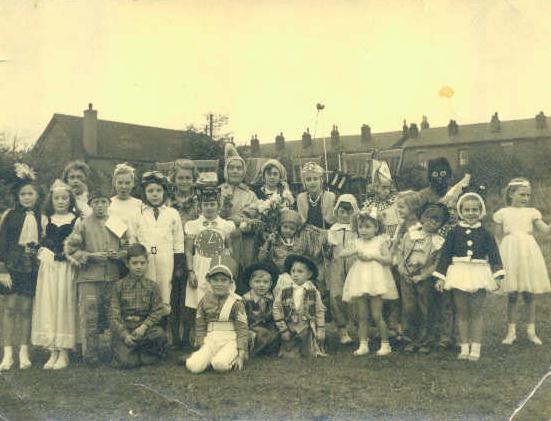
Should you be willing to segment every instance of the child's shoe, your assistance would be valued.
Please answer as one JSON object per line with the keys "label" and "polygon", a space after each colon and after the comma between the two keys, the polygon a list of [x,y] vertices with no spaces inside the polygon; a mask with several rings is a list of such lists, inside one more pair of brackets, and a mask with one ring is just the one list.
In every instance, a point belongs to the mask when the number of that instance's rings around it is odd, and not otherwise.
{"label": "child's shoe", "polygon": [[478,361],[480,358],[480,354],[481,344],[479,343],[471,343],[470,354],[469,352],[468,359],[471,361]]}
{"label": "child's shoe", "polygon": [[54,366],[59,356],[59,351],[55,350],[52,350],[50,356],[50,357],[46,363],[44,364],[43,369],[52,369]]}
{"label": "child's shoe", "polygon": [[2,361],[0,364],[0,372],[2,371],[6,371],[10,370],[13,365],[14,362],[13,357],[13,349],[11,346],[8,346],[4,347],[4,353]]}
{"label": "child's shoe", "polygon": [[542,342],[540,338],[536,335],[535,328],[535,324],[528,324],[527,327],[527,337],[529,341],[536,345],[542,345]]}
{"label": "child's shoe", "polygon": [[66,368],[69,364],[69,360],[67,350],[63,349],[64,350],[59,351],[59,356],[52,368],[55,370],[58,370]]}
{"label": "child's shoe", "polygon": [[31,368],[32,364],[29,357],[28,349],[28,345],[22,345],[20,346],[19,359],[19,368],[23,370]]}
{"label": "child's shoe", "polygon": [[381,342],[381,344],[380,348],[376,353],[377,356],[385,356],[391,354],[392,350],[388,341],[383,341],[385,342]]}
{"label": "child's shoe", "polygon": [[415,353],[417,350],[417,345],[413,342],[412,342],[408,344],[404,347],[404,352],[407,353]]}
{"label": "child's shoe", "polygon": [[346,328],[340,330],[340,344],[341,344],[345,345],[350,343],[353,341],[351,337],[350,337]]}
{"label": "child's shoe", "polygon": [[368,341],[361,340],[360,343],[359,348],[353,352],[353,355],[356,356],[360,356],[367,355],[369,352],[369,348]]}
{"label": "child's shoe", "polygon": [[467,360],[469,357],[469,344],[467,343],[463,344],[460,344],[460,352],[458,356],[458,359],[461,360]]}
{"label": "child's shoe", "polygon": [[506,337],[502,340],[502,344],[507,345],[511,345],[515,342],[517,338],[516,333],[516,325],[514,324],[509,324],[507,333]]}

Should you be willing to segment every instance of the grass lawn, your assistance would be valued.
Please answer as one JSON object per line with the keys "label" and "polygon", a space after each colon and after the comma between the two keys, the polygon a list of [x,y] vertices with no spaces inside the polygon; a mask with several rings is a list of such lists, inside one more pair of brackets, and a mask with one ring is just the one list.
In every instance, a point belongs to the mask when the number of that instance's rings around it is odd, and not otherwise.
{"label": "grass lawn", "polygon": [[[353,347],[338,348],[332,337],[329,343],[330,358],[315,360],[288,361],[275,358],[259,358],[250,362],[245,371],[228,374],[208,373],[194,376],[174,363],[175,354],[161,366],[125,371],[119,371],[106,367],[91,369],[73,364],[71,368],[60,372],[44,371],[40,367],[48,355],[37,351],[34,359],[35,367],[26,371],[13,370],[0,375],[0,419],[126,419],[130,420],[161,419],[279,420],[283,419],[334,420],[338,419],[415,420],[506,420],[548,369],[551,363],[551,296],[539,302],[539,333],[545,344],[539,347],[529,345],[525,340],[524,325],[519,323],[519,342],[511,348],[499,344],[506,330],[505,314],[506,298],[493,296],[487,300],[486,333],[481,360],[477,363],[458,361],[453,352],[409,356],[398,353],[379,359],[373,355],[360,358],[352,356]],[[538,420],[551,419],[551,380],[550,378],[515,420]]]}

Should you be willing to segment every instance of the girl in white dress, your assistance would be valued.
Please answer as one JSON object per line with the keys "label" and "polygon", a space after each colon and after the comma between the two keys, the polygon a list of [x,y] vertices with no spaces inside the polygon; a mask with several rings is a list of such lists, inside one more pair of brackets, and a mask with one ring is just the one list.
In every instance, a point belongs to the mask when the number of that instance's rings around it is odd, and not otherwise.
{"label": "girl in white dress", "polygon": [[383,299],[398,299],[398,294],[396,286],[390,270],[391,261],[390,240],[388,236],[382,233],[385,226],[381,223],[376,207],[356,214],[352,218],[352,229],[357,232],[359,238],[355,242],[355,248],[348,250],[343,250],[338,256],[342,258],[356,255],[357,259],[349,270],[344,283],[342,298],[343,302],[355,302],[357,306],[359,322],[358,333],[360,344],[354,355],[359,356],[369,354],[368,338],[369,310],[379,331],[381,339],[381,345],[376,354],[380,356],[391,354],[391,349],[388,339],[388,331],[386,323],[383,317]]}
{"label": "girl in white dress", "polygon": [[134,236],[136,231],[136,225],[141,213],[142,201],[136,198],[131,195],[135,185],[135,169],[126,163],[121,164],[117,164],[114,170],[112,181],[116,195],[111,198],[109,209],[109,215],[117,217],[120,220],[129,228],[131,234],[129,237]]}
{"label": "girl in white dress", "polygon": [[64,251],[64,241],[71,233],[77,217],[74,212],[76,205],[75,199],[70,186],[57,179],[52,186],[44,209],[48,222],[45,228],[45,235],[38,256],[40,263],[38,274],[36,295],[33,310],[31,339],[33,344],[50,349],[50,357],[43,368],[56,370],[65,368],[69,365],[68,350],[74,349],[76,338],[76,292],[74,288],[75,268],[66,258]]}
{"label": "girl in white dress", "polygon": [[168,182],[165,176],[157,171],[150,171],[143,174],[142,179],[142,185],[144,192],[144,202],[136,226],[137,240],[148,249],[148,265],[146,277],[156,282],[160,287],[163,303],[170,309],[171,286],[174,268],[181,271],[185,264],[184,234],[179,213],[173,208],[166,205],[168,198]]}
{"label": "girl in white dress", "polygon": [[516,321],[518,310],[518,297],[521,293],[528,308],[527,336],[530,342],[539,345],[543,344],[535,332],[536,310],[536,302],[533,295],[551,292],[551,287],[546,266],[542,253],[533,235],[534,228],[546,234],[551,232],[551,227],[543,221],[540,211],[530,206],[531,190],[530,182],[523,178],[515,178],[509,182],[505,190],[505,199],[508,206],[497,211],[493,217],[500,229],[498,237],[502,237],[500,244],[500,251],[503,261],[506,274],[502,290],[508,294],[508,332],[502,343],[510,346],[516,341]]}

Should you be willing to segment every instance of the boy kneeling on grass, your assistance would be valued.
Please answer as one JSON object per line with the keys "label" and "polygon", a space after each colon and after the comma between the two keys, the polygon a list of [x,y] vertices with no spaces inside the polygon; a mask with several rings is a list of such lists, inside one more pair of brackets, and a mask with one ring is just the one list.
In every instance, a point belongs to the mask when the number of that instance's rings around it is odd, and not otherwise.
{"label": "boy kneeling on grass", "polygon": [[110,325],[112,333],[113,366],[119,368],[130,368],[157,363],[164,355],[164,350],[166,342],[166,333],[160,325],[161,318],[169,314],[169,309],[163,302],[158,284],[145,277],[148,264],[148,257],[147,250],[142,244],[133,244],[128,248],[126,262],[129,274],[114,285],[110,303]]}
{"label": "boy kneeling on grass", "polygon": [[228,257],[212,258],[210,270],[209,268],[206,277],[211,289],[204,296],[198,304],[196,316],[196,344],[201,348],[192,354],[186,361],[186,366],[189,371],[197,374],[203,372],[210,366],[216,371],[226,372],[234,368],[238,370],[242,370],[247,356],[248,340],[248,325],[244,305],[240,296],[234,293],[235,285],[231,268],[235,263]]}

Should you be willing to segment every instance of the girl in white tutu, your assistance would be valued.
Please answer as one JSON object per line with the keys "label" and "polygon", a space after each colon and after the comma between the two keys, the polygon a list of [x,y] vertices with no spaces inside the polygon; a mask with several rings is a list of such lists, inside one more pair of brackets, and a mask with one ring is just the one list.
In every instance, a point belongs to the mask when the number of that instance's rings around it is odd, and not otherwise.
{"label": "girl in white tutu", "polygon": [[498,238],[502,238],[500,245],[500,251],[506,272],[506,276],[501,289],[508,294],[508,332],[502,343],[510,346],[516,341],[516,321],[518,309],[518,297],[520,292],[528,308],[527,336],[530,342],[539,345],[543,344],[535,332],[536,306],[534,295],[551,292],[551,287],[545,262],[541,251],[533,235],[534,229],[547,233],[551,232],[551,227],[543,221],[540,211],[530,206],[531,188],[530,182],[523,178],[515,178],[509,182],[505,190],[505,199],[508,206],[497,211],[494,215],[494,220],[499,226]]}
{"label": "girl in white tutu", "polygon": [[38,256],[40,263],[38,274],[36,294],[33,309],[31,340],[33,344],[50,350],[50,356],[43,369],[63,369],[69,365],[68,350],[74,349],[76,338],[76,292],[74,288],[75,272],[75,266],[68,261],[64,253],[64,241],[71,233],[77,217],[75,214],[76,202],[70,186],[60,180],[56,180],[51,187],[44,209],[48,222],[45,228],[45,235]]}
{"label": "girl in white tutu", "polygon": [[458,359],[476,361],[480,358],[483,324],[483,308],[486,292],[495,290],[499,287],[496,282],[502,279],[505,273],[503,269],[501,259],[497,245],[493,236],[482,226],[480,222],[486,213],[484,201],[478,193],[469,192],[462,195],[457,202],[457,211],[460,221],[448,234],[444,243],[436,270],[433,275],[438,279],[436,285],[437,291],[451,290],[458,320],[459,341],[461,350]]}
{"label": "girl in white tutu", "polygon": [[357,306],[359,322],[358,333],[360,344],[354,355],[359,356],[369,354],[368,338],[369,310],[381,336],[381,346],[376,354],[380,356],[391,354],[391,349],[388,339],[388,331],[386,323],[383,317],[383,299],[398,299],[397,289],[390,270],[391,261],[390,242],[388,235],[382,233],[384,227],[377,214],[377,208],[355,214],[352,219],[352,228],[358,235],[353,248],[344,250],[337,256],[342,258],[356,255],[357,259],[349,270],[344,283],[342,298],[343,302],[355,302]]}

